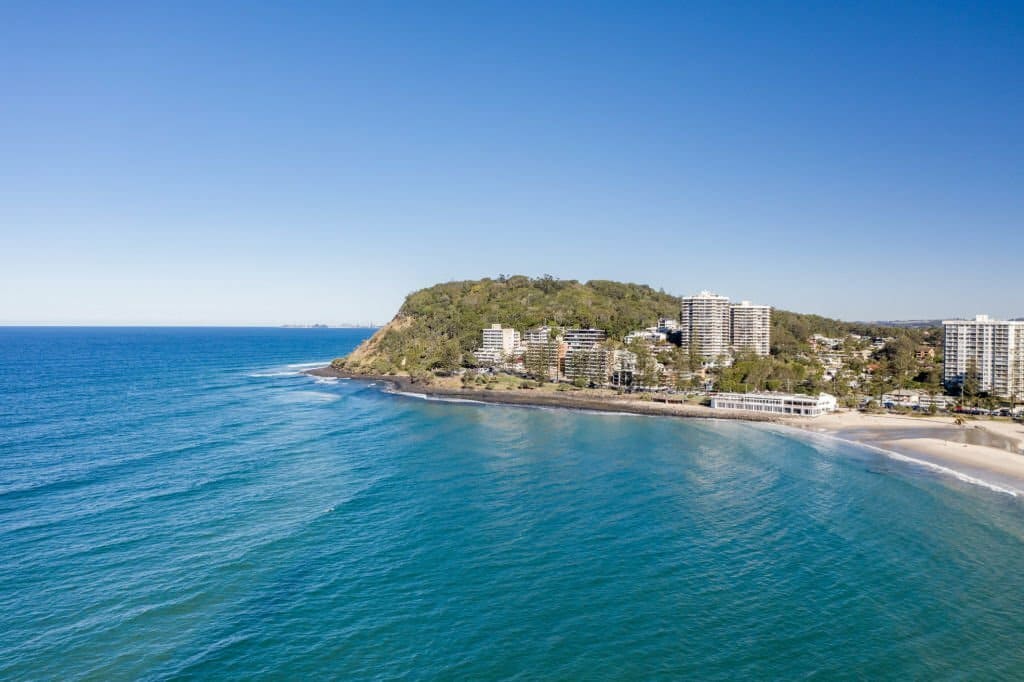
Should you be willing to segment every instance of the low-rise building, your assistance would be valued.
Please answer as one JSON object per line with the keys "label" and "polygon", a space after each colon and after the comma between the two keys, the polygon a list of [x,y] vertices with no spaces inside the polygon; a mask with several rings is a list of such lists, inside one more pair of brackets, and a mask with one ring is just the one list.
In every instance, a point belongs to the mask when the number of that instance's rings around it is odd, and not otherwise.
{"label": "low-rise building", "polygon": [[809,340],[812,350],[818,351],[827,350],[837,350],[843,348],[843,340],[840,338],[829,337],[819,334],[814,334]]}
{"label": "low-rise building", "polygon": [[825,393],[815,396],[769,392],[759,393],[719,393],[711,397],[711,408],[718,409],[753,412],[766,414],[816,417],[837,410],[837,402],[835,397]]}
{"label": "low-rise building", "polygon": [[922,391],[907,389],[899,389],[882,395],[882,405],[890,405],[898,407],[919,407],[922,395],[924,395]]}
{"label": "low-rise building", "polygon": [[640,330],[629,332],[624,338],[625,343],[641,342],[649,344],[662,344],[667,342],[667,333],[653,329]]}
{"label": "low-rise building", "polygon": [[658,320],[657,330],[666,334],[680,330],[680,323],[678,319],[668,318],[663,317]]}
{"label": "low-rise building", "polygon": [[631,351],[625,350],[614,350],[611,354],[610,362],[611,382],[614,386],[623,387],[632,385],[637,368],[637,355]]}
{"label": "low-rise building", "polygon": [[921,409],[927,410],[934,406],[937,409],[945,410],[950,408],[955,405],[957,398],[941,394],[932,395],[928,394],[921,394],[918,399],[918,404]]}

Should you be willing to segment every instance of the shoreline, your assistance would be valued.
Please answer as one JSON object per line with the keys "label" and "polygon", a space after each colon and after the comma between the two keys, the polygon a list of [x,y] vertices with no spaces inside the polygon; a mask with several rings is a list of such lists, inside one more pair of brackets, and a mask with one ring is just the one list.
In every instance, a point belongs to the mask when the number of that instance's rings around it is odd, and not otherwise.
{"label": "shoreline", "polygon": [[357,374],[327,366],[304,371],[306,375],[380,382],[389,385],[391,391],[430,398],[473,401],[482,403],[557,408],[695,419],[731,420],[782,426],[792,433],[822,436],[836,441],[860,446],[950,475],[962,480],[1015,496],[1024,496],[1024,424],[1008,422],[968,422],[962,426],[954,425],[952,417],[932,416],[909,416],[841,411],[812,418],[725,411],[697,405],[653,400],[639,400],[625,396],[542,392],[537,389],[472,389],[421,384],[405,376]]}
{"label": "shoreline", "polygon": [[685,418],[723,419],[753,422],[784,423],[784,417],[738,412],[725,412],[708,407],[678,402],[663,402],[655,400],[640,400],[625,397],[588,394],[580,395],[572,390],[562,393],[542,392],[537,389],[524,390],[455,388],[418,383],[405,376],[357,374],[329,367],[307,370],[303,373],[313,376],[341,378],[384,383],[390,385],[394,392],[420,395],[430,398],[465,400],[487,403],[539,407],[553,407],[596,411]]}
{"label": "shoreline", "polygon": [[969,422],[957,427],[953,417],[939,416],[915,417],[886,414],[868,414],[856,412],[837,412],[812,419],[794,420],[785,424],[797,430],[867,447],[950,474],[973,483],[979,483],[1016,496],[1024,496],[1024,425],[1011,422]]}

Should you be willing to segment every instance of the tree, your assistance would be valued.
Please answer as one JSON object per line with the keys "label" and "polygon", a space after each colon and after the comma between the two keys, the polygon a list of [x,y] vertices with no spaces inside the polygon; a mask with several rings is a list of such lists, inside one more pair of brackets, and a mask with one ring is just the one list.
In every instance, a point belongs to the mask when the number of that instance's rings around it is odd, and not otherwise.
{"label": "tree", "polygon": [[533,378],[540,382],[545,382],[551,380],[551,369],[557,356],[557,346],[554,341],[550,341],[542,347],[532,347],[527,350],[524,358],[524,362],[527,373]]}
{"label": "tree", "polygon": [[703,363],[703,358],[701,352],[699,339],[695,336],[689,339],[689,343],[687,348],[688,354],[688,368],[691,372],[699,370]]}
{"label": "tree", "polygon": [[639,341],[635,341],[627,345],[627,349],[636,356],[636,369],[634,375],[634,380],[637,385],[648,388],[653,387],[658,385],[659,381],[657,366],[657,361],[646,344]]}
{"label": "tree", "polygon": [[452,371],[459,367],[461,358],[461,351],[457,342],[453,339],[451,339],[440,346],[438,357],[432,365],[432,368],[444,371]]}
{"label": "tree", "polygon": [[969,400],[973,400],[977,397],[979,390],[979,386],[977,362],[974,358],[970,358],[967,362],[966,369],[961,386],[963,396]]}
{"label": "tree", "polygon": [[886,361],[889,371],[895,380],[897,389],[905,387],[911,371],[915,366],[915,356],[916,344],[908,337],[904,336],[886,344],[882,351],[882,356]]}

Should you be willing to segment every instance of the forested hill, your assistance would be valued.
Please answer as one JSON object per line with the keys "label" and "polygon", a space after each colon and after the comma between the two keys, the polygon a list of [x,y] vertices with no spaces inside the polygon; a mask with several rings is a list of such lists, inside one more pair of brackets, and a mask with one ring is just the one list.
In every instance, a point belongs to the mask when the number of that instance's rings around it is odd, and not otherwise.
{"label": "forested hill", "polygon": [[887,337],[906,338],[918,343],[923,343],[928,333],[936,331],[929,327],[888,326],[880,323],[846,322],[811,314],[805,314],[782,310],[772,310],[771,346],[773,355],[786,356],[798,353],[807,348],[808,338],[815,334],[836,338],[841,338],[851,333],[869,337]]}
{"label": "forested hill", "polygon": [[620,338],[631,330],[654,325],[659,317],[678,317],[679,298],[643,285],[594,280],[585,283],[544,277],[511,276],[480,280],[442,283],[410,294],[393,320],[347,357],[346,367],[381,372],[395,370],[449,369],[459,365],[464,356],[481,344],[481,329],[494,323],[523,330],[545,324],[561,327],[594,327],[606,330],[610,338]]}
{"label": "forested hill", "polygon": [[[521,331],[544,324],[560,327],[594,327],[606,330],[610,339],[620,339],[629,331],[655,325],[659,317],[678,318],[680,298],[644,285],[600,280],[582,282],[544,277],[509,276],[438,284],[410,294],[393,320],[383,327],[346,358],[335,362],[349,369],[378,373],[456,368],[481,343],[481,329],[494,323],[513,327]],[[841,322],[817,316],[778,311],[773,316],[773,353],[786,354],[798,352],[812,333],[841,336],[850,331],[868,332],[862,325]],[[872,333],[903,334],[908,330],[873,329]]]}

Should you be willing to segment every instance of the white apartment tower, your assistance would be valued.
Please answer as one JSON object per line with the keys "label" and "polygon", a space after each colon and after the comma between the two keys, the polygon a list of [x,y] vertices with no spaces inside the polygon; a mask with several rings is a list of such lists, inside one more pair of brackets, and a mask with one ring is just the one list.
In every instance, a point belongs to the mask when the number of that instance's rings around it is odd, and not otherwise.
{"label": "white apartment tower", "polygon": [[731,305],[731,342],[734,349],[751,351],[758,355],[767,356],[770,350],[771,307],[764,305],[755,305],[747,301]]}
{"label": "white apartment tower", "polygon": [[944,353],[944,383],[948,386],[958,386],[963,384],[969,368],[973,365],[979,391],[1002,397],[1024,397],[1024,321],[1003,321],[990,319],[987,315],[977,315],[974,320],[948,320],[943,322],[945,334]]}
{"label": "white apartment tower", "polygon": [[502,362],[517,351],[521,344],[520,333],[512,328],[504,328],[499,324],[493,324],[482,330],[482,346],[474,352],[477,360],[483,364],[497,364]]}
{"label": "white apartment tower", "polygon": [[731,317],[730,302],[727,297],[717,295],[704,290],[699,294],[682,298],[681,309],[681,322],[682,346],[689,347],[695,342],[702,356],[712,358],[728,353],[731,339]]}
{"label": "white apartment tower", "polygon": [[519,332],[512,328],[504,328],[499,324],[492,324],[489,328],[482,330],[482,348],[488,350],[494,350],[506,355],[514,352],[516,348],[520,343],[520,336]]}

